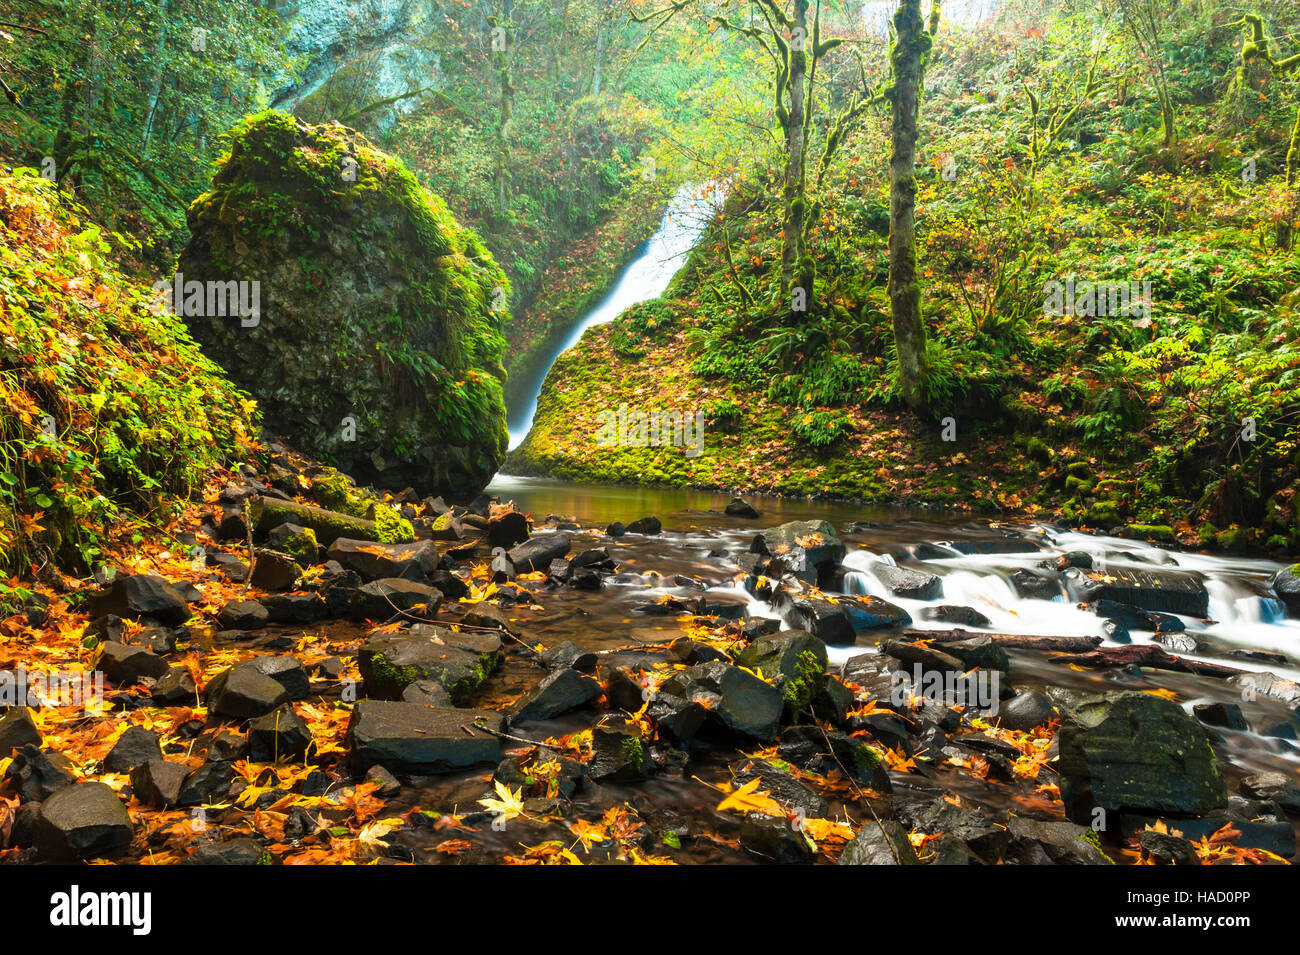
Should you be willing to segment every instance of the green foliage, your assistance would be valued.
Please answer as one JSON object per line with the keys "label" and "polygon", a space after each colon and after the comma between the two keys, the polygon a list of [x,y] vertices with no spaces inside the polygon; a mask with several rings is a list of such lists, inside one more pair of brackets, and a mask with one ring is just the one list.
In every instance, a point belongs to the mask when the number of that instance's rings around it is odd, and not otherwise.
{"label": "green foliage", "polygon": [[113,260],[111,242],[123,247],[128,240],[80,220],[59,204],[55,189],[31,168],[0,174],[0,355],[0,431],[0,569],[17,570],[50,558],[83,570],[105,560],[108,536],[132,520],[163,521],[201,487],[206,469],[237,459],[254,424],[254,405],[198,350],[181,322],[159,306],[150,288],[125,276]]}

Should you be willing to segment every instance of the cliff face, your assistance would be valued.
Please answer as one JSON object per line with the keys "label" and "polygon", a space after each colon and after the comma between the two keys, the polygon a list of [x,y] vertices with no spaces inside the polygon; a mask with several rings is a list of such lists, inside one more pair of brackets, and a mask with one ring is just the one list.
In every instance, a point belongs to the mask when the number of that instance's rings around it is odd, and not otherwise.
{"label": "cliff face", "polygon": [[[441,85],[441,60],[432,48],[432,37],[439,21],[439,4],[423,0],[300,0],[282,5],[278,12],[290,26],[289,51],[299,59],[302,73],[296,81],[290,78],[273,94],[271,107],[292,111],[313,120],[313,109],[327,102],[351,110],[427,87]],[[420,100],[412,96],[376,110],[367,119],[376,130],[385,130],[402,114],[414,108]]]}
{"label": "cliff face", "polygon": [[[194,337],[264,408],[266,424],[303,450],[377,486],[461,496],[478,492],[496,471],[506,448],[501,333],[509,287],[505,276],[477,237],[457,223],[441,199],[422,187],[404,166],[340,124],[312,126],[283,113],[269,112],[251,117],[233,132],[231,149],[214,177],[212,191],[195,200],[189,211],[190,241],[178,263],[184,315]],[[241,308],[213,308],[213,290],[238,289]]]}

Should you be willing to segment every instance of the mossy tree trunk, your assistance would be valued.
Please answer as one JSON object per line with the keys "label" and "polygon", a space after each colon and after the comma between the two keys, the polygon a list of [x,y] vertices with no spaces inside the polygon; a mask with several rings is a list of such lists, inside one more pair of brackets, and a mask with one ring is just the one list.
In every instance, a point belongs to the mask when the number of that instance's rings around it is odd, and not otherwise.
{"label": "mossy tree trunk", "polygon": [[[806,210],[805,152],[806,116],[810,106],[805,85],[808,77],[807,30],[808,0],[796,0],[787,57],[789,65],[787,75],[778,79],[778,100],[782,82],[788,88],[789,108],[782,116],[785,136],[786,155],[783,190],[783,241],[781,271],[781,295],[783,302],[790,296],[792,286],[796,284],[795,270],[803,256],[804,222]],[[812,290],[804,288],[805,296]]]}
{"label": "mossy tree trunk", "polygon": [[[921,16],[921,0],[901,0],[893,21],[897,35],[891,55],[892,85],[887,94],[891,102],[890,218],[888,287],[901,390],[908,407],[918,412],[924,411],[927,376],[926,332],[921,305],[921,294],[916,275],[915,226],[915,166],[919,101],[925,63],[933,39]],[[937,4],[931,14],[931,29],[937,28]]]}

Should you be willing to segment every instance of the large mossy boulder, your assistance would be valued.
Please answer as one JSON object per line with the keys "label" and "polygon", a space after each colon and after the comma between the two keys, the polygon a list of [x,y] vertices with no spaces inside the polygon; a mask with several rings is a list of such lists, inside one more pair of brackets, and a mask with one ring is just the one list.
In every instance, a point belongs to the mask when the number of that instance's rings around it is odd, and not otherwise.
{"label": "large mossy boulder", "polygon": [[[273,110],[251,116],[232,131],[230,148],[214,177],[212,190],[193,202],[187,218],[192,237],[178,261],[180,308],[196,341],[261,405],[267,427],[362,481],[382,487],[413,487],[423,492],[464,495],[478,492],[497,470],[506,450],[501,328],[510,286],[480,239],[458,225],[442,200],[421,186],[400,162],[372,147],[362,136],[340,125],[312,126]],[[258,281],[257,316],[215,314],[231,310],[201,305],[194,315],[189,283],[222,283]]]}

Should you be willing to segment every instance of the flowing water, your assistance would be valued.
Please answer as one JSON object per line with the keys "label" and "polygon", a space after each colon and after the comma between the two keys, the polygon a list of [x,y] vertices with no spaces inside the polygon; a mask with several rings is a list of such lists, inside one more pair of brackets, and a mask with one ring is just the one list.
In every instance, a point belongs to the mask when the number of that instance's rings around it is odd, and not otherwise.
{"label": "flowing water", "polygon": [[[848,547],[841,593],[875,595],[905,609],[913,618],[910,629],[952,630],[952,624],[922,619],[922,608],[942,604],[972,607],[989,619],[988,627],[963,627],[971,632],[1103,637],[1103,647],[1120,645],[1105,635],[1102,618],[1077,606],[1064,591],[1049,600],[1020,597],[1010,582],[1011,574],[1067,552],[1086,552],[1106,571],[1130,569],[1189,574],[1202,581],[1209,595],[1207,618],[1176,614],[1199,647],[1179,656],[1277,676],[1282,681],[1300,681],[1300,620],[1290,619],[1268,588],[1271,576],[1284,565],[1272,561],[1183,552],[1129,539],[1090,535],[1035,523],[1005,523],[934,510],[750,497],[763,516],[752,521],[722,514],[730,495],[691,490],[583,485],[499,475],[488,492],[517,501],[539,524],[552,514],[576,522],[574,550],[607,544],[621,569],[598,594],[561,589],[537,594],[544,610],[529,617],[530,629],[549,645],[567,638],[594,650],[661,642],[682,632],[675,618],[647,614],[643,608],[667,596],[689,599],[707,590],[726,599],[744,600],[751,616],[775,617],[772,608],[737,585],[743,574],[735,559],[749,548],[756,530],[792,520],[826,519]],[[1013,650],[1010,680],[1016,687],[1064,688],[1077,694],[1115,689],[1161,689],[1174,691],[1185,710],[1200,702],[1238,703],[1251,731],[1216,730],[1232,774],[1271,770],[1300,775],[1300,748],[1286,735],[1299,699],[1260,694],[1252,700],[1235,684],[1219,678],[1152,670],[1079,670],[1050,662],[1047,653]],[[874,571],[885,563],[925,570],[942,578],[943,593],[931,602],[895,597],[883,586]],[[650,514],[662,519],[662,535],[608,538],[602,531],[613,520],[629,522]],[[898,630],[860,632],[855,646],[829,648],[833,665],[860,653],[873,653]],[[1006,546],[1010,537],[1029,550],[1009,553],[962,553]],[[1133,644],[1154,643],[1156,633],[1130,630]]]}
{"label": "flowing water", "polygon": [[715,185],[707,184],[703,186],[683,185],[666,207],[660,228],[642,248],[601,302],[579,322],[553,354],[539,364],[526,394],[530,396],[526,405],[511,410],[509,418],[510,449],[514,449],[526,438],[537,409],[537,399],[546,375],[558,357],[577,343],[589,328],[611,321],[632,305],[660,296],[680,269],[722,200],[723,190]]}

